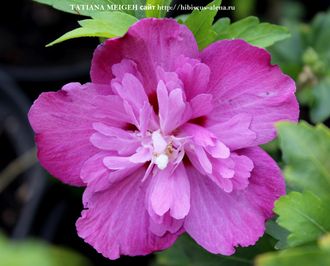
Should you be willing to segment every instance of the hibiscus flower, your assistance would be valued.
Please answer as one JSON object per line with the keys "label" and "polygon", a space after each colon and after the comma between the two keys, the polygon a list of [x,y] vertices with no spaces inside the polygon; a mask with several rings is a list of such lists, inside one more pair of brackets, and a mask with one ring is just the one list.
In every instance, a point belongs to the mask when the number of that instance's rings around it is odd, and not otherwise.
{"label": "hibiscus flower", "polygon": [[125,36],[107,40],[96,49],[91,66],[91,83],[84,84],[74,83],[67,84],[60,91],[42,93],[32,106],[29,115],[29,120],[35,132],[39,161],[55,177],[67,184],[86,187],[83,198],[84,209],[76,224],[79,236],[108,258],[115,259],[122,255],[143,255],[170,247],[181,233],[186,232],[199,244],[212,253],[230,255],[235,252],[235,247],[253,245],[264,233],[266,220],[271,217],[274,201],[285,193],[285,184],[279,167],[258,145],[271,141],[276,135],[274,123],[280,120],[296,121],[298,117],[298,105],[294,95],[295,85],[292,79],[282,73],[278,67],[270,64],[270,55],[266,50],[255,47],[242,40],[226,40],[215,42],[200,52],[193,35],[188,28],[171,19],[143,19],[130,27]]}

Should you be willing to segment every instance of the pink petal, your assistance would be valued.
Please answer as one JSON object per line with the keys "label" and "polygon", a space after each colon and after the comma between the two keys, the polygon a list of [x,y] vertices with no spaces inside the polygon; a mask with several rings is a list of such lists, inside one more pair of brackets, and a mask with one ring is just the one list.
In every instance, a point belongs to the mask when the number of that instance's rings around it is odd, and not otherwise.
{"label": "pink petal", "polygon": [[236,153],[232,153],[232,155],[231,155],[235,162],[235,175],[232,179],[233,185],[234,185],[234,189],[238,190],[245,189],[248,185],[250,181],[248,180],[251,176],[251,171],[253,170],[254,166],[253,161],[248,157],[244,155],[237,155]]}
{"label": "pink petal", "polygon": [[[123,111],[122,103],[117,96],[111,95],[104,95],[106,91],[111,92],[109,86],[102,86],[91,84],[80,85],[79,83],[69,83],[61,91],[55,92],[42,93],[34,103],[30,110],[28,115],[30,123],[36,135],[36,141],[38,149],[38,157],[41,164],[53,175],[65,183],[76,185],[82,185],[84,184],[80,178],[80,170],[84,162],[99,150],[90,143],[89,138],[94,132],[92,125],[95,122],[102,122],[114,126],[123,126],[128,117]],[[112,106],[111,110],[107,107]]]}
{"label": "pink petal", "polygon": [[80,174],[81,178],[87,185],[90,189],[88,190],[95,192],[104,190],[114,183],[119,181],[127,177],[133,173],[139,168],[141,168],[141,165],[134,165],[131,167],[118,170],[114,171],[107,168],[103,162],[103,159],[108,156],[111,156],[111,153],[107,152],[99,152],[84,162]]}
{"label": "pink petal", "polygon": [[246,156],[242,155],[238,155],[237,153],[233,152],[230,154],[230,158],[224,159],[212,159],[212,164],[214,168],[213,174],[208,175],[216,184],[226,192],[231,193],[233,189],[237,190],[244,189],[248,186],[250,175],[251,177],[251,172],[254,166],[252,160]]}
{"label": "pink petal", "polygon": [[182,219],[188,214],[190,206],[190,186],[188,178],[185,169],[181,163],[173,172],[173,167],[168,166],[165,170],[159,170],[157,174],[153,177],[150,186],[149,199],[153,210],[157,215],[162,216],[169,210],[172,218],[178,219]]}
{"label": "pink petal", "polygon": [[198,60],[191,58],[187,58],[182,55],[176,60],[178,67],[176,71],[178,74],[184,85],[186,95],[189,100],[199,94],[204,93],[207,91],[208,84],[210,76],[210,70],[207,65],[202,63]]}
{"label": "pink petal", "polygon": [[105,150],[114,151],[118,152],[121,155],[130,155],[135,152],[135,151],[140,145],[140,141],[131,133],[122,129],[109,126],[102,123],[93,123],[93,128],[98,131],[92,135],[91,134],[90,140],[93,145],[101,150]]}
{"label": "pink petal", "polygon": [[129,121],[130,121],[129,123],[136,126],[136,128],[138,128],[140,127],[140,123],[139,118],[140,112],[130,104],[126,101],[123,102],[123,103],[125,111],[128,115],[130,119]]}
{"label": "pink petal", "polygon": [[[181,234],[182,227],[184,222],[184,218],[179,220],[175,219],[167,212],[164,216],[160,217],[158,217],[158,221],[152,217],[150,217],[150,224],[149,228],[151,232],[160,237],[166,234],[167,232],[178,235]],[[155,213],[153,216],[157,216]],[[150,210],[149,213],[150,215]]]}
{"label": "pink petal", "polygon": [[250,127],[252,119],[252,115],[240,113],[232,117],[226,121],[217,123],[207,128],[218,137],[218,139],[225,143],[231,150],[239,149],[244,147],[255,146],[255,141],[257,137],[256,133],[251,130]]}
{"label": "pink petal", "polygon": [[[210,160],[210,159],[205,151],[201,146],[197,145],[196,145],[194,149],[194,153],[195,152],[197,157],[200,164],[200,165],[206,173],[211,174],[213,169],[212,164]],[[191,152],[189,152],[187,153],[189,158],[191,157]]]}
{"label": "pink petal", "polygon": [[138,110],[142,108],[145,102],[148,102],[148,99],[144,89],[141,83],[140,82],[134,75],[127,73],[128,74],[124,74],[122,81],[120,82],[116,80],[113,80],[112,85],[112,87],[116,94],[118,94],[121,98],[129,103],[134,109]]}
{"label": "pink petal", "polygon": [[140,80],[142,80],[140,72],[138,71],[137,64],[133,61],[129,59],[123,58],[119,63],[112,65],[112,73],[116,79],[122,80],[123,79],[125,74],[131,74],[136,77]]}
{"label": "pink petal", "polygon": [[160,153],[164,152],[167,146],[167,143],[163,137],[160,133],[159,131],[154,131],[152,134],[153,149],[155,153]]}
{"label": "pink petal", "polygon": [[200,94],[196,96],[189,102],[192,110],[192,115],[190,119],[194,119],[195,118],[204,116],[210,113],[213,109],[213,96],[210,94]]}
{"label": "pink petal", "polygon": [[[191,146],[188,150],[187,147],[185,150],[186,154],[189,159],[189,161],[193,166],[196,170],[197,170],[203,175],[207,175],[207,171],[210,173],[212,173],[213,167],[211,163],[210,167],[208,164],[205,170],[204,171],[205,165],[204,168],[202,167],[198,157],[197,157],[196,153],[192,147]],[[207,168],[208,166],[210,169],[211,170],[207,170]]]}
{"label": "pink petal", "polygon": [[185,137],[189,136],[192,137],[195,144],[205,147],[208,146],[212,146],[215,144],[216,136],[211,132],[203,127],[200,126],[195,124],[190,123],[186,123],[181,127],[179,132],[179,136],[183,136]]}
{"label": "pink petal", "polygon": [[182,89],[177,88],[168,93],[168,91],[165,86],[164,82],[160,81],[157,87],[157,93],[159,109],[160,126],[164,134],[168,134],[185,122],[187,121],[187,117],[191,115],[187,111],[188,106],[186,104],[183,97],[184,97]]}
{"label": "pink petal", "polygon": [[105,166],[109,169],[114,170],[124,170],[125,168],[129,168],[133,167],[137,164],[141,165],[146,162],[151,160],[152,158],[152,154],[149,148],[141,147],[136,150],[136,151],[133,155],[124,157],[125,156],[108,156],[104,157],[103,162]]}
{"label": "pink petal", "polygon": [[215,173],[219,175],[221,179],[230,179],[234,177],[235,173],[235,162],[232,158],[232,155],[231,157],[224,160],[212,160],[213,165],[215,168],[214,174]]}
{"label": "pink petal", "polygon": [[131,132],[127,131],[117,127],[109,126],[103,123],[98,122],[94,122],[96,123],[93,123],[93,128],[100,133],[106,136],[112,137],[116,137],[120,139],[125,139],[130,140],[133,138]]}
{"label": "pink petal", "polygon": [[234,187],[233,184],[232,178],[234,177],[235,173],[234,166],[235,168],[235,163],[233,159],[232,158],[228,158],[226,159],[212,159],[212,165],[214,169],[212,172],[208,174],[208,177],[217,185],[226,192],[228,193],[232,192]]}
{"label": "pink petal", "polygon": [[221,142],[217,140],[216,142],[215,140],[215,145],[211,146],[207,146],[206,149],[209,154],[213,157],[216,158],[220,158],[224,159],[229,157],[230,155],[230,151],[228,147]]}
{"label": "pink petal", "polygon": [[119,139],[113,137],[111,138],[99,133],[94,133],[90,138],[91,143],[96,147],[102,150],[107,150],[118,151],[120,155],[121,154],[125,154],[129,153],[132,149],[135,151],[137,147],[125,146],[132,143],[133,142],[134,144],[134,141]]}
{"label": "pink petal", "polygon": [[163,68],[158,66],[156,70],[158,81],[162,80],[169,92],[175,89],[180,88],[182,89],[183,87],[182,81],[179,78],[177,73],[175,72],[166,72]]}
{"label": "pink petal", "polygon": [[138,149],[137,149],[136,153],[129,157],[129,161],[135,163],[143,163],[151,160],[152,158],[152,153],[150,149],[149,148],[141,147]]}
{"label": "pink petal", "polygon": [[131,118],[131,122],[138,128],[140,132],[144,135],[149,127],[150,126],[154,128],[157,124],[156,120],[156,116],[151,105],[149,104],[149,100],[142,85],[139,80],[134,75],[127,73],[129,74],[124,74],[122,80],[115,79],[111,82],[113,90],[118,95],[123,99],[126,112]]}
{"label": "pink petal", "polygon": [[263,151],[259,148],[250,148],[240,151],[240,155],[244,155],[253,160],[254,166],[249,186],[245,190],[235,191],[231,193],[227,193],[214,184],[211,180],[201,175],[191,167],[187,167],[187,174],[189,175],[191,183],[191,204],[190,211],[185,220],[184,228],[192,237],[198,243],[210,252],[217,254],[232,255],[238,245],[245,247],[254,244],[263,235],[265,228],[265,220],[271,217],[275,200],[285,193],[285,184],[279,168],[273,160]]}
{"label": "pink petal", "polygon": [[108,189],[104,191],[96,193],[90,193],[86,190],[85,194],[90,194],[85,197],[85,205],[88,209],[83,211],[81,216],[77,221],[76,225],[79,236],[94,247],[98,252],[111,259],[116,259],[123,255],[128,255],[132,256],[141,255],[145,255],[155,251],[162,250],[172,245],[177,236],[173,234],[166,234],[162,237],[158,237],[149,230],[149,216],[145,208],[145,203],[144,198],[147,184],[140,182],[145,170],[141,170],[119,182],[115,183]]}
{"label": "pink petal", "polygon": [[109,156],[109,152],[100,152],[85,161],[81,169],[80,175],[82,180],[88,185],[92,184],[95,191],[103,190],[104,189],[108,188],[108,187],[110,183],[109,174],[110,174],[110,170],[104,165],[103,160],[104,157]]}
{"label": "pink petal", "polygon": [[194,58],[198,57],[198,48],[195,39],[193,35],[186,26],[178,24],[174,19],[156,19],[150,18],[148,19],[143,19],[131,26],[126,35],[120,38],[109,39],[97,48],[94,54],[91,70],[91,77],[93,82],[98,83],[109,84],[113,77],[112,66],[120,62],[127,57],[135,63],[143,78],[141,81],[146,90],[147,94],[155,91],[158,83],[156,71],[157,66],[161,67],[166,71],[170,72],[175,70],[174,61],[181,55]]}
{"label": "pink petal", "polygon": [[[217,103],[214,110],[208,117],[208,125],[213,125],[219,123],[223,123],[229,120],[234,116],[238,114],[248,114],[252,117],[250,129],[257,134],[253,145],[258,145],[272,140],[276,136],[274,125],[275,121],[285,120],[297,121],[299,112],[297,100],[294,95],[295,89],[294,81],[289,77],[283,74],[278,66],[272,66],[270,62],[270,54],[265,50],[252,46],[241,40],[225,40],[216,42],[205,49],[202,53],[202,62],[206,64],[210,67],[211,71],[210,81],[208,85],[208,93],[212,93]],[[252,146],[249,138],[246,145],[238,145],[244,147]]]}
{"label": "pink petal", "polygon": [[147,102],[144,102],[144,104],[142,108],[139,112],[139,123],[138,128],[143,137],[146,133],[148,129],[150,130],[154,130],[159,128],[157,121],[157,117],[153,110],[152,106]]}
{"label": "pink petal", "polygon": [[105,165],[108,169],[115,170],[119,170],[132,167],[136,164],[130,160],[130,157],[111,156],[108,156],[103,159],[104,166]]}

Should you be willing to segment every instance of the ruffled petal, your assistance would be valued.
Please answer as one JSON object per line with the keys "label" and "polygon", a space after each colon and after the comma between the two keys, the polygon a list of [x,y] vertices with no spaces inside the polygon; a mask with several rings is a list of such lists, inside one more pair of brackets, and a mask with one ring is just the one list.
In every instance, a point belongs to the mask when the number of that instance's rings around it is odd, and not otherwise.
{"label": "ruffled petal", "polygon": [[76,185],[85,185],[80,178],[80,170],[84,162],[98,151],[89,140],[90,136],[94,133],[93,122],[102,122],[109,125],[118,127],[123,126],[129,118],[124,111],[123,105],[118,96],[110,95],[105,95],[105,93],[111,93],[111,89],[107,86],[101,86],[93,84],[80,85],[79,83],[70,83],[63,87],[62,91],[42,93],[34,103],[29,112],[28,116],[31,126],[36,134],[35,138],[38,150],[38,157],[41,164],[53,175],[65,183]]}
{"label": "ruffled petal", "polygon": [[115,170],[122,170],[133,167],[136,163],[134,159],[135,159],[134,156],[132,161],[130,157],[112,156],[108,156],[103,159],[104,166],[105,165],[108,169]]}
{"label": "ruffled petal", "polygon": [[104,159],[108,157],[114,155],[109,152],[101,151],[90,158],[86,160],[81,169],[80,176],[83,181],[89,188],[89,192],[92,193],[100,191],[107,189],[114,183],[118,182],[134,173],[140,168],[142,168],[142,164],[133,164],[126,168],[113,170],[108,168],[104,163]]}
{"label": "ruffled petal", "polygon": [[207,145],[206,150],[212,157],[216,158],[220,158],[224,159],[229,157],[230,155],[230,151],[228,147],[218,140],[216,140],[214,145],[212,146],[208,146]]}
{"label": "ruffled petal", "polygon": [[205,116],[210,113],[213,109],[213,96],[210,94],[200,94],[196,96],[189,102],[192,111],[192,115],[190,119],[192,119],[200,117]]}
{"label": "ruffled petal", "polygon": [[250,129],[250,127],[252,120],[252,115],[248,114],[241,113],[232,117],[228,120],[223,122],[218,122],[207,128],[232,150],[234,150],[246,147],[253,146],[256,141],[257,137],[256,133]]}
{"label": "ruffled petal", "polygon": [[157,67],[156,71],[157,75],[157,79],[160,81],[161,80],[163,81],[166,87],[169,91],[179,88],[183,89],[183,84],[178,75],[176,72],[167,72],[161,67]]}
{"label": "ruffled petal", "polygon": [[108,126],[102,123],[93,123],[93,128],[97,131],[91,135],[90,140],[93,145],[99,149],[102,150],[116,151],[121,155],[130,155],[135,152],[140,145],[140,143],[136,137],[132,133],[122,129],[114,127]]}
{"label": "ruffled petal", "polygon": [[299,112],[297,100],[294,95],[295,89],[295,83],[291,78],[283,74],[278,66],[274,66],[270,64],[271,59],[270,55],[266,50],[255,47],[241,40],[225,40],[216,42],[205,49],[202,53],[202,62],[209,66],[211,70],[210,80],[207,93],[212,93],[216,103],[215,109],[209,115],[207,121],[207,125],[212,126],[218,123],[224,123],[231,119],[238,114],[247,114],[252,117],[249,129],[256,133],[256,137],[255,141],[251,143],[251,139],[247,139],[247,144],[238,146],[243,147],[250,147],[265,143],[273,139],[276,135],[274,123],[280,120],[284,120],[297,121]]}
{"label": "ruffled petal", "polygon": [[250,149],[241,150],[239,155],[243,155],[253,160],[254,166],[249,185],[245,190],[235,191],[231,193],[227,193],[214,184],[211,180],[202,175],[191,167],[187,166],[187,173],[190,178],[191,184],[191,204],[190,211],[185,220],[184,227],[188,234],[202,246],[210,252],[217,254],[232,255],[235,251],[235,247],[253,245],[263,235],[265,228],[265,220],[271,217],[275,199],[276,200],[285,193],[285,184],[279,168],[273,160],[263,151],[259,148],[248,148]]}
{"label": "ruffled petal", "polygon": [[110,178],[109,178],[111,171],[104,165],[103,160],[105,157],[111,155],[107,152],[99,152],[84,162],[81,169],[80,175],[83,181],[88,185],[92,185],[95,191],[97,191],[105,189],[110,185]]}
{"label": "ruffled petal", "polygon": [[108,189],[101,192],[89,194],[89,191],[84,192],[89,196],[85,197],[85,207],[89,209],[83,211],[81,216],[76,223],[78,233],[83,239],[106,257],[112,259],[116,259],[123,255],[128,255],[132,256],[148,254],[152,252],[162,250],[171,246],[177,237],[175,234],[166,234],[160,237],[152,233],[149,229],[149,216],[145,208],[145,193],[147,184],[140,181],[145,171],[141,170],[119,182],[115,183]]}
{"label": "ruffled petal", "polygon": [[137,64],[133,61],[129,59],[123,58],[119,63],[112,65],[112,73],[116,79],[121,80],[123,79],[126,74],[131,74],[141,80],[141,75],[139,71],[138,72]]}
{"label": "ruffled petal", "polygon": [[[111,81],[111,86],[115,94],[119,95],[122,98],[126,112],[131,118],[131,123],[135,125],[144,136],[149,127],[153,128],[157,127],[156,115],[153,111],[153,109],[149,102],[147,95],[143,86],[137,77],[130,73],[121,73],[121,78],[116,78]],[[119,68],[121,63],[115,65]]]}
{"label": "ruffled petal", "polygon": [[163,170],[159,170],[157,174],[153,176],[150,184],[148,196],[150,201],[150,205],[153,210],[153,212],[159,216],[162,216],[170,210],[170,216],[178,220],[182,219],[188,214],[190,206],[190,186],[188,178],[185,169],[182,164],[179,164],[175,170],[170,166]]}
{"label": "ruffled petal", "polygon": [[123,77],[121,81],[115,80],[113,80],[112,85],[112,87],[115,93],[119,95],[122,99],[128,102],[136,111],[142,108],[145,102],[148,102],[148,99],[144,89],[141,83],[140,82],[134,75],[128,73],[123,75]]}
{"label": "ruffled petal", "polygon": [[178,74],[184,85],[185,93],[188,100],[189,100],[199,94],[206,93],[210,75],[210,71],[209,67],[205,64],[201,63],[199,60],[192,58],[184,57],[182,54],[177,60],[177,67],[176,71]]}
{"label": "ruffled petal", "polygon": [[212,163],[214,167],[214,171],[208,175],[214,182],[226,192],[231,193],[234,189],[237,190],[245,189],[248,185],[250,176],[254,166],[252,160],[246,156],[242,155],[238,155],[236,152],[232,152],[229,158],[225,159],[212,159]]}
{"label": "ruffled petal", "polygon": [[[109,84],[114,77],[112,66],[122,61],[124,58],[133,61],[137,66],[137,68],[143,78],[142,82],[148,94],[155,91],[158,83],[156,70],[158,66],[162,67],[165,71],[174,71],[176,59],[181,55],[194,58],[199,56],[197,44],[193,35],[186,26],[178,24],[174,19],[156,19],[150,18],[141,20],[130,27],[126,35],[120,38],[109,39],[98,47],[94,54],[91,70],[91,77],[93,82],[98,83]],[[114,71],[119,72],[119,70]]]}
{"label": "ruffled petal", "polygon": [[208,155],[205,151],[204,148],[198,145],[196,145],[193,149],[192,151],[188,151],[187,153],[189,158],[191,158],[192,154],[192,153],[197,155],[196,156],[202,169],[208,174],[211,174],[213,170],[213,168],[212,164]]}
{"label": "ruffled petal", "polygon": [[188,120],[191,116],[191,111],[186,103],[184,99],[183,91],[178,88],[173,90],[169,92],[168,91],[163,81],[160,81],[157,87],[157,92],[159,111],[160,128],[164,134],[168,134]]}
{"label": "ruffled petal", "polygon": [[168,232],[174,234],[180,235],[183,231],[183,227],[184,219],[182,219],[178,220],[172,217],[168,211],[164,216],[159,216],[156,214],[151,215],[150,213],[152,209],[149,210],[150,220],[150,224],[149,228],[151,232],[158,236],[162,236],[166,234]]}

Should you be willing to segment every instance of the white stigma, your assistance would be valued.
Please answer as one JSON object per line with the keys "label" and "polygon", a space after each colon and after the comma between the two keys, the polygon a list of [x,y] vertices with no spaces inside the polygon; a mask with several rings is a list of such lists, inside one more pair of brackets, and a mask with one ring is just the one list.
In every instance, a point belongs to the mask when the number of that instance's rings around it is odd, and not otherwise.
{"label": "white stigma", "polygon": [[158,167],[161,170],[165,169],[167,166],[169,161],[169,157],[165,154],[161,154],[155,158],[155,163]]}

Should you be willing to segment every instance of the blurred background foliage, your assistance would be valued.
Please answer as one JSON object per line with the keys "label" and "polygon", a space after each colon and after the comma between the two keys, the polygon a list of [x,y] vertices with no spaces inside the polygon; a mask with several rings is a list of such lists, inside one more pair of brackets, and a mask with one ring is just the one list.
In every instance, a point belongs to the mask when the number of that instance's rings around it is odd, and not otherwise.
{"label": "blurred background foliage", "polygon": [[313,123],[323,122],[330,117],[330,106],[329,102],[330,96],[330,90],[328,89],[330,85],[330,51],[329,47],[330,33],[330,11],[318,13],[310,23],[302,23],[291,17],[286,18],[281,21],[291,30],[292,37],[276,45],[270,49],[273,57],[273,62],[280,65],[285,72],[296,80],[297,84],[297,95],[302,106],[309,108],[308,117]]}
{"label": "blurred background foliage", "polygon": [[[292,37],[276,42],[287,37],[287,33],[279,31],[275,40],[266,37],[252,44],[268,48],[272,55],[272,62],[279,65],[285,73],[295,79],[301,111],[301,122],[297,125],[278,123],[279,139],[262,146],[282,166],[287,183],[288,194],[277,202],[275,208],[276,217],[268,222],[266,233],[253,247],[239,249],[234,255],[229,257],[213,255],[205,251],[185,234],[168,250],[144,257],[125,257],[115,261],[106,260],[76,235],[75,222],[82,208],[81,199],[82,189],[67,187],[49,176],[37,163],[32,133],[26,119],[26,113],[32,101],[43,91],[56,90],[69,81],[85,82],[89,80],[89,66],[93,51],[98,43],[98,38],[76,39],[47,48],[43,46],[65,33],[77,27],[77,18],[86,18],[62,12],[28,0],[15,0],[3,2],[5,12],[0,18],[0,159],[0,232],[0,266],[37,265],[48,266],[67,265],[98,265],[207,266],[238,266],[242,265],[275,266],[297,265],[304,266],[330,266],[330,196],[330,130],[330,17],[329,0],[222,0],[222,6],[234,6],[235,10],[222,10],[217,13],[214,26],[203,32],[193,32],[201,36],[200,48],[204,47],[215,38],[249,38],[255,34],[262,36],[271,27],[267,22],[283,25],[289,29]],[[188,18],[184,12],[176,10],[168,12],[167,16],[176,17],[193,29],[198,13],[193,20]],[[174,1],[183,4],[207,5],[210,1]],[[128,25],[112,33],[105,32],[105,38],[122,33]],[[40,0],[39,2],[52,2],[61,9],[65,0],[54,1]],[[239,33],[232,30],[240,19]],[[147,14],[137,13],[128,14],[139,18]],[[89,24],[92,32],[99,24]],[[86,2],[101,2],[106,0],[91,0]],[[150,17],[163,15],[150,13]],[[105,19],[93,15],[92,19]]]}
{"label": "blurred background foliage", "polygon": [[42,241],[38,240],[11,241],[7,239],[4,235],[0,235],[1,265],[16,266],[34,266],[38,265],[47,266],[88,266],[92,264],[84,257],[78,253],[71,250],[58,247],[50,245]]}

